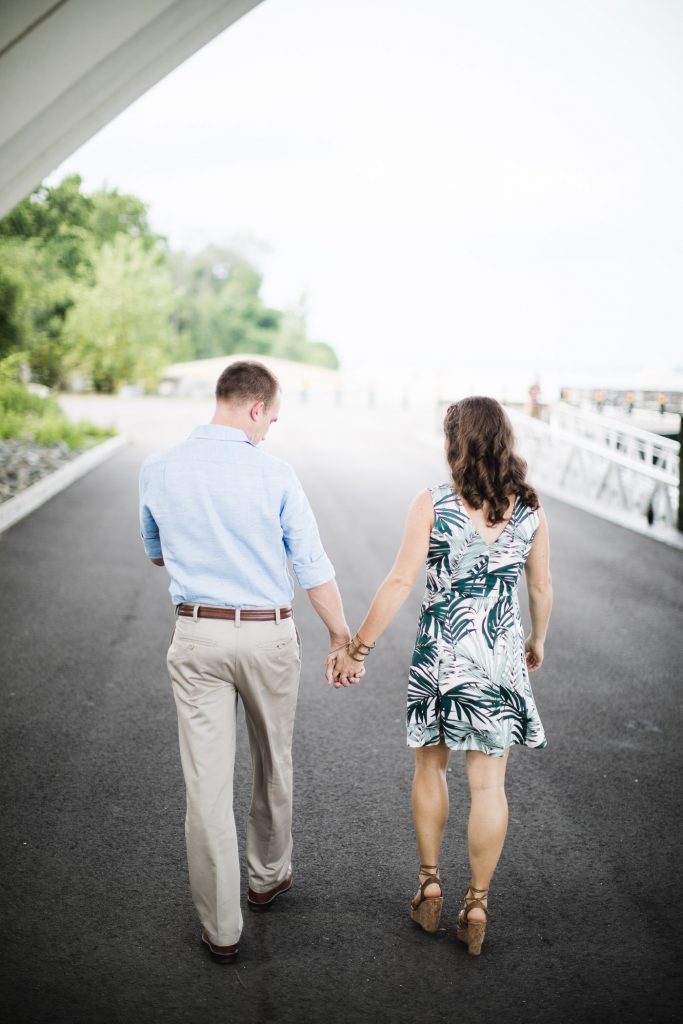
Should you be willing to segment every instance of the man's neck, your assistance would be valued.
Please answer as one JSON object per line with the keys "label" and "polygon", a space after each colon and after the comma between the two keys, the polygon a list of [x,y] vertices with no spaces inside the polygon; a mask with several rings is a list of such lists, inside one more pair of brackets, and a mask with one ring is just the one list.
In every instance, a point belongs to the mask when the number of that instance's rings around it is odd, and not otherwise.
{"label": "man's neck", "polygon": [[211,424],[229,427],[235,429],[242,430],[246,432],[244,423],[239,416],[228,416],[216,414],[210,421]]}
{"label": "man's neck", "polygon": [[242,410],[226,406],[222,407],[217,407],[213,417],[210,423],[228,427],[244,432],[248,439],[254,443],[254,439],[251,435],[254,426],[249,416],[244,414]]}

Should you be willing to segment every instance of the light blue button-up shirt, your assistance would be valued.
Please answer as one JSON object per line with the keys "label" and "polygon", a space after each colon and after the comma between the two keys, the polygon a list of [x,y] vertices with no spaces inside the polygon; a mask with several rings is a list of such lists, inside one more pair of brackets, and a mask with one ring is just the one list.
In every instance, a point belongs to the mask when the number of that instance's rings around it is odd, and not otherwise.
{"label": "light blue button-up shirt", "polygon": [[140,524],[145,553],[151,558],[163,558],[171,579],[170,592],[174,604],[185,602],[237,608],[272,608],[289,606],[294,591],[287,563],[288,557],[300,586],[308,590],[334,579],[334,569],[322,546],[315,518],[296,474],[288,464],[260,450],[241,430],[211,423],[197,428],[184,443],[144,461],[140,475]]}

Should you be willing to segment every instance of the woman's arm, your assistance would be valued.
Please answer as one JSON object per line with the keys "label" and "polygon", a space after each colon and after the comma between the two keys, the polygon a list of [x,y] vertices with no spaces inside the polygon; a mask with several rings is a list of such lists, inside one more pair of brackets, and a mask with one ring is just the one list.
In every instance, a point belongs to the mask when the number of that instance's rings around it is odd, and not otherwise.
{"label": "woman's arm", "polygon": [[539,513],[540,522],[525,565],[525,570],[531,622],[531,632],[525,643],[527,666],[530,671],[534,671],[541,667],[544,656],[544,645],[553,602],[552,583],[549,566],[549,539],[548,526],[544,511],[541,507]]}
{"label": "woman's arm", "polygon": [[[365,645],[372,646],[389,625],[405,602],[419,574],[424,568],[428,553],[430,535],[434,519],[434,511],[430,491],[423,491],[413,501],[408,512],[403,539],[394,565],[378,590],[370,608],[357,634]],[[348,684],[348,677],[358,674],[361,662],[351,658],[347,651],[340,651],[330,656],[326,664],[327,682],[336,686]]]}

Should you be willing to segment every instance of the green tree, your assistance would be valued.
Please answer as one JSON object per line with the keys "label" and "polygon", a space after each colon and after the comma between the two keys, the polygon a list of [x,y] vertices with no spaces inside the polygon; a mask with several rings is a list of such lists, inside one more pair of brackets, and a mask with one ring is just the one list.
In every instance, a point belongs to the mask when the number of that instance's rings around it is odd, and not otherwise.
{"label": "green tree", "polygon": [[162,251],[166,251],[166,241],[164,237],[153,232],[149,225],[147,205],[138,197],[119,193],[117,189],[107,191],[103,189],[90,195],[91,214],[88,226],[91,236],[98,246],[113,240],[116,235],[123,234],[140,239],[145,249]]}
{"label": "green tree", "polygon": [[112,392],[122,385],[140,383],[150,389],[158,382],[162,368],[174,354],[175,337],[171,319],[175,298],[168,270],[155,251],[146,248],[143,240],[119,233],[92,256],[95,280],[92,286],[83,282],[75,286],[73,306],[67,313],[64,328],[66,347],[66,366],[69,372],[87,375],[97,391]]}
{"label": "green tree", "polygon": [[2,252],[0,248],[0,358],[13,351],[21,349],[26,336],[23,304],[25,293],[25,282],[12,266],[10,262],[2,259]]}
{"label": "green tree", "polygon": [[[266,305],[261,297],[262,277],[253,245],[234,249],[209,247],[199,254],[170,253],[165,239],[151,230],[146,205],[137,197],[107,189],[84,195],[80,176],[70,175],[54,186],[41,185],[0,221],[0,355],[21,350],[27,354],[33,379],[52,387],[64,386],[83,359],[83,369],[99,390],[113,390],[122,383],[142,380],[148,387],[157,378],[162,361],[216,356],[240,352],[276,356],[333,367],[339,364],[331,346],[308,339],[305,303],[284,312]],[[173,287],[169,279],[169,267],[173,272]]]}
{"label": "green tree", "polygon": [[164,241],[149,228],[146,205],[139,198],[103,189],[89,196],[82,193],[80,176],[70,175],[55,186],[39,186],[0,221],[0,354],[22,348],[26,350],[33,378],[50,387],[64,386],[66,380],[65,363],[69,341],[63,334],[65,319],[77,297],[85,296],[85,288],[94,284],[96,278],[95,263],[98,249],[120,236],[136,238],[144,249],[163,261],[166,257]]}
{"label": "green tree", "polygon": [[74,281],[54,259],[50,247],[36,238],[20,239],[0,238],[0,291],[4,280],[10,284],[6,290],[14,297],[14,302],[0,302],[6,324],[5,332],[0,326],[0,351],[7,352],[19,349],[25,350],[34,380],[51,387],[63,385],[64,379],[62,364],[64,352],[62,337],[64,318],[73,302]]}
{"label": "green tree", "polygon": [[338,369],[340,365],[338,357],[333,347],[326,342],[317,341],[309,342],[306,361],[312,364],[331,369]]}
{"label": "green tree", "polygon": [[265,354],[271,352],[276,341],[281,319],[280,312],[264,305],[260,298],[261,274],[245,257],[233,250],[210,247],[197,255],[177,254],[173,257],[174,279],[181,296],[177,311],[177,323],[180,330],[186,332],[195,358],[205,358],[238,352]]}
{"label": "green tree", "polygon": [[14,207],[0,222],[0,239],[38,239],[50,249],[54,262],[72,277],[82,276],[83,269],[90,266],[93,249],[113,240],[116,235],[124,234],[141,239],[147,249],[160,248],[166,241],[150,229],[146,205],[137,197],[120,193],[116,190],[100,190],[88,196],[81,191],[82,179],[77,175],[69,175],[56,186],[41,185]]}
{"label": "green tree", "polygon": [[0,239],[13,240],[24,240],[37,239],[49,247],[54,264],[61,270],[72,276],[76,275],[87,261],[86,248],[93,209],[92,200],[80,191],[81,181],[80,177],[73,175],[65,178],[59,185],[51,187],[41,185],[18,204],[0,222]]}
{"label": "green tree", "polygon": [[339,362],[333,348],[325,342],[316,342],[309,340],[307,328],[307,297],[302,295],[297,305],[283,313],[279,333],[273,352],[276,356],[294,361],[303,362],[335,369],[339,368]]}
{"label": "green tree", "polygon": [[270,354],[282,358],[334,368],[338,367],[338,360],[332,347],[322,342],[311,342],[307,337],[305,299],[292,309],[284,312],[266,305],[261,298],[262,275],[250,259],[236,250],[209,247],[195,255],[173,254],[174,279],[180,295],[176,316],[179,328],[186,333],[194,357],[198,359],[237,353]]}

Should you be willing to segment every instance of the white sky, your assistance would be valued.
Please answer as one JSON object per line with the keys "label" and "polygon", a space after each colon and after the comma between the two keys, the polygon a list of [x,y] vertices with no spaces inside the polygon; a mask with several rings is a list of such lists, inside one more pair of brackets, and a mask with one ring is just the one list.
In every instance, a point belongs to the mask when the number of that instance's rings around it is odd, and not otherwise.
{"label": "white sky", "polygon": [[683,362],[683,2],[672,0],[267,0],[148,92],[62,165],[50,180],[74,171],[83,174],[87,190],[106,184],[138,194],[150,205],[152,224],[177,246],[229,243],[238,235],[267,243],[265,299],[289,305],[308,292],[312,334],[333,344],[348,367],[369,358],[537,368],[614,366],[680,367]]}

